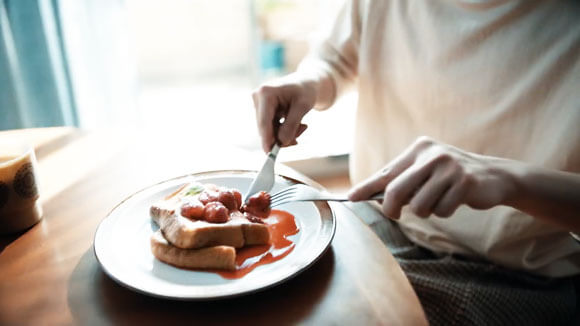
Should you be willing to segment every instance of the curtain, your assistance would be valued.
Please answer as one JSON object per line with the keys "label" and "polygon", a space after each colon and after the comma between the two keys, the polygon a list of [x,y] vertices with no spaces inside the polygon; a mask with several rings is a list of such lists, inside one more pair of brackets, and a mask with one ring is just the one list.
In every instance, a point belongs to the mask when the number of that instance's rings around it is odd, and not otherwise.
{"label": "curtain", "polygon": [[123,0],[0,0],[0,129],[8,129],[67,125],[90,129],[104,127],[134,125],[137,116],[136,103],[137,94],[135,61],[131,49],[127,15]]}
{"label": "curtain", "polygon": [[0,0],[0,129],[66,125],[77,125],[77,118],[66,63],[58,17],[54,1],[20,0]]}

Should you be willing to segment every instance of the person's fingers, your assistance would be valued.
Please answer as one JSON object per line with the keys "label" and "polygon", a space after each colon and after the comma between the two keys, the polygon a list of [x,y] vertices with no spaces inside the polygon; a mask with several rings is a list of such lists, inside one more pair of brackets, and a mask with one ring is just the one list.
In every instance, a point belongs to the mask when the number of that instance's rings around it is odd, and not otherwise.
{"label": "person's fingers", "polygon": [[262,146],[265,152],[269,151],[275,140],[274,129],[274,118],[278,104],[276,98],[263,92],[258,94],[256,115],[257,115],[258,128],[260,136],[261,136]]}
{"label": "person's fingers", "polygon": [[398,165],[395,169],[385,168],[360,183],[356,185],[349,191],[347,195],[350,201],[354,202],[368,199],[373,195],[384,190],[387,184],[406,167],[402,165]]}
{"label": "person's fingers", "polygon": [[290,145],[296,138],[301,124],[301,121],[304,116],[311,108],[304,102],[298,100],[292,103],[283,122],[278,129],[277,138],[281,145],[286,146]]}
{"label": "person's fingers", "polygon": [[413,164],[415,157],[411,148],[409,148],[402,153],[390,162],[381,170],[365,180],[356,185],[349,191],[348,195],[349,201],[356,201],[365,200],[369,198],[373,195],[379,192],[384,191],[386,186],[396,177]]}
{"label": "person's fingers", "polygon": [[304,133],[304,131],[309,127],[305,124],[303,124],[301,123],[298,128],[297,132],[295,136],[295,138],[297,138]]}
{"label": "person's fingers", "polygon": [[397,219],[400,217],[400,213],[403,206],[406,205],[413,196],[423,185],[432,172],[432,166],[428,164],[415,164],[404,171],[388,184],[386,188],[383,204],[383,212],[387,217]]}
{"label": "person's fingers", "polygon": [[409,206],[412,212],[421,217],[428,217],[433,212],[433,208],[446,192],[451,185],[452,181],[453,181],[450,174],[443,171],[438,171],[438,173],[433,174],[423,185],[412,198],[409,203]]}
{"label": "person's fingers", "polygon": [[307,125],[305,124],[300,124],[299,128],[298,129],[296,137],[289,145],[287,146],[293,146],[298,144],[297,139],[295,139],[297,138],[307,129]]}
{"label": "person's fingers", "polygon": [[432,211],[436,216],[443,217],[448,217],[452,215],[455,211],[462,203],[466,195],[467,188],[465,182],[461,181],[453,184],[445,193],[434,206]]}

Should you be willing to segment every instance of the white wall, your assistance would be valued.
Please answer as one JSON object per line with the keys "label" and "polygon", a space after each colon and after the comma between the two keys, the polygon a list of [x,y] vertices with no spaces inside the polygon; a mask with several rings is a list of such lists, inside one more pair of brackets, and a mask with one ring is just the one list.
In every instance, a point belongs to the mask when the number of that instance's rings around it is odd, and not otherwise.
{"label": "white wall", "polygon": [[137,54],[139,75],[142,81],[155,80],[176,80],[208,76],[236,71],[248,70],[251,59],[252,32],[251,19],[251,1],[245,0],[126,0],[135,42],[135,50]]}

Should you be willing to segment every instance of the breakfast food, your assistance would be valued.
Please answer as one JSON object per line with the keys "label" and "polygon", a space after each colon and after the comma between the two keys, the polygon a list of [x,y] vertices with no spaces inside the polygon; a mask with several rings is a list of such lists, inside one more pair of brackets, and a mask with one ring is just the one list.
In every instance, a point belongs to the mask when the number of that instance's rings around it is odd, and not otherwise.
{"label": "breakfast food", "polygon": [[234,247],[228,246],[214,246],[206,248],[194,249],[182,249],[174,246],[167,241],[163,236],[161,230],[157,230],[152,236],[151,241],[151,248],[154,255],[157,259],[172,265],[183,268],[213,268],[231,270],[235,268],[235,264],[236,252]]}
{"label": "breakfast food", "polygon": [[253,245],[267,245],[270,240],[270,234],[268,226],[263,221],[270,213],[270,199],[268,194],[264,192],[259,193],[251,197],[246,205],[242,205],[242,196],[238,190],[209,184],[201,184],[196,182],[185,185],[150,208],[150,215],[160,228],[151,238],[151,246],[152,252],[157,259],[172,265],[183,268],[211,268],[231,270],[235,269],[236,248]]}

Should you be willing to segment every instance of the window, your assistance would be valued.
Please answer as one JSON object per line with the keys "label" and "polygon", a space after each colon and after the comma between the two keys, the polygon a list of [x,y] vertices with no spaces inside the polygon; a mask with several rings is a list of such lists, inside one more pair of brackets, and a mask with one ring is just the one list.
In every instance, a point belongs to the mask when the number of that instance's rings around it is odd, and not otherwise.
{"label": "window", "polygon": [[[308,50],[309,37],[319,23],[328,21],[329,6],[336,6],[337,1],[287,0],[270,1],[252,0],[245,1],[235,0],[206,1],[202,0],[128,0],[127,5],[137,65],[139,90],[138,95],[139,120],[142,127],[171,133],[201,135],[210,133],[217,142],[233,144],[251,150],[260,151],[253,106],[250,94],[262,81],[293,70]],[[352,125],[356,97],[352,94],[338,102],[333,109],[325,112],[311,112],[304,118],[311,128],[299,139],[299,145],[281,152],[281,158],[288,160],[339,154],[349,151],[351,145]]]}

